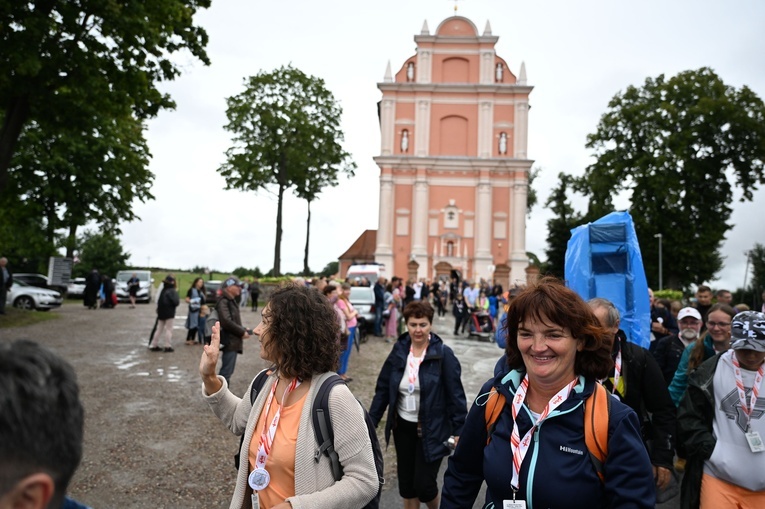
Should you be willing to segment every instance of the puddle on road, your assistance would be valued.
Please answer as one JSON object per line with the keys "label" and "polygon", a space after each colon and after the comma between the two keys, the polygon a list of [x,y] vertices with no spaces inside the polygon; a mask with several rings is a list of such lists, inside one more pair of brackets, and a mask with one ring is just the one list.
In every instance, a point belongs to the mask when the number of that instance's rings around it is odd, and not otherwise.
{"label": "puddle on road", "polygon": [[122,358],[118,359],[114,362],[118,369],[124,370],[132,368],[142,363],[143,359],[138,357],[138,350],[133,350]]}

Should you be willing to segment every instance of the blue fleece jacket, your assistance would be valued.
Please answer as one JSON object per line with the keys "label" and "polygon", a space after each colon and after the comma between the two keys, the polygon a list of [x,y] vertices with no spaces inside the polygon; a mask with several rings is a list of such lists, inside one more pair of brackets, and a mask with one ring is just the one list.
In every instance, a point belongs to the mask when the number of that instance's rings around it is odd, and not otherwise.
{"label": "blue fleece jacket", "polygon": [[[517,499],[526,501],[528,509],[543,508],[589,509],[596,508],[653,508],[655,504],[655,488],[651,464],[640,434],[637,416],[630,408],[616,400],[612,402],[609,424],[608,454],[604,465],[605,483],[600,483],[588,453],[584,438],[584,402],[594,389],[595,381],[581,378],[569,397],[539,425],[521,467]],[[486,498],[483,507],[499,509],[503,507],[503,500],[511,500],[512,454],[510,440],[513,424],[510,403],[523,377],[523,372],[513,370],[487,382],[469,412],[457,449],[450,459],[444,479],[441,509],[472,507],[483,481],[487,483]],[[484,417],[486,397],[493,385],[506,397],[506,405],[499,417],[490,444],[486,444],[487,436]],[[519,432],[522,437],[532,426],[532,416],[524,403],[518,418]]]}

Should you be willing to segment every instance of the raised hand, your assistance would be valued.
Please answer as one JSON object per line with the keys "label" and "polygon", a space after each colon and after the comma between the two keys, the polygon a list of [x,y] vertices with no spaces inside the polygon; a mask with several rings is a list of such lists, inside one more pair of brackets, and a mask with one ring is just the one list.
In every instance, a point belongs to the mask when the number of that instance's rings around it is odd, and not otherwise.
{"label": "raised hand", "polygon": [[205,386],[205,390],[207,394],[212,394],[220,390],[222,383],[217,377],[215,373],[220,350],[220,322],[216,322],[212,329],[211,343],[208,345],[204,345],[199,367],[199,371]]}

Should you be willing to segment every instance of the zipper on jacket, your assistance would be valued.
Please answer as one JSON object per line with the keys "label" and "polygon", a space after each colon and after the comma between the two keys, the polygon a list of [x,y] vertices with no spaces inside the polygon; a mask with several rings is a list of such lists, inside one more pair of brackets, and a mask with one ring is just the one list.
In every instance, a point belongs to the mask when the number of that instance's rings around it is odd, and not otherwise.
{"label": "zipper on jacket", "polygon": [[534,448],[532,455],[529,471],[527,478],[526,498],[528,507],[533,507],[532,498],[533,481],[535,473],[536,461],[537,463],[539,436],[541,432],[541,426],[549,419],[558,416],[564,415],[573,411],[584,403],[580,400],[575,406],[565,411],[560,411],[556,410],[552,413],[547,418],[537,425],[534,435]]}

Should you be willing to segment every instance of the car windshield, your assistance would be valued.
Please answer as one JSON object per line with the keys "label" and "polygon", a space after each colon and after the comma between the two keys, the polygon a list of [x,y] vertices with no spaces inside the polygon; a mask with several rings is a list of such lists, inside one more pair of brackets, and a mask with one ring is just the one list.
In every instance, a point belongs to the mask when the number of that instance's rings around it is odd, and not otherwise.
{"label": "car windshield", "polygon": [[[133,276],[134,272],[124,272],[122,271],[117,274],[116,279],[119,282],[126,282]],[[139,280],[139,281],[144,282],[149,282],[150,274],[149,272],[141,271],[136,271],[135,274]]]}
{"label": "car windshield", "polygon": [[350,301],[355,301],[362,302],[367,301],[374,301],[374,292],[372,288],[366,287],[351,287]]}

